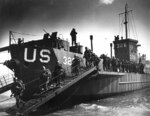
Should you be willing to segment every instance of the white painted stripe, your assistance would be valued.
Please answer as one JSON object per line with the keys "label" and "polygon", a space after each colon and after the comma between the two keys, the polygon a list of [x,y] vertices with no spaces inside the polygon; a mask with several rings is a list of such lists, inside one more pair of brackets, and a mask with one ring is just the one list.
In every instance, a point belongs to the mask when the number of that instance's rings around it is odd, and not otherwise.
{"label": "white painted stripe", "polygon": [[127,84],[140,83],[149,83],[150,81],[142,81],[144,82],[138,81],[133,81],[129,82],[119,82],[119,84]]}

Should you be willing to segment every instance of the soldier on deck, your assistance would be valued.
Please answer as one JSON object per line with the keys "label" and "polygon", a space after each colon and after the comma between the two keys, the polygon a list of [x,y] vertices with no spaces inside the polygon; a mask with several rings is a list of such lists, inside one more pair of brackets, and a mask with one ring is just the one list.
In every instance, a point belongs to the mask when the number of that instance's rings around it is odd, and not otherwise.
{"label": "soldier on deck", "polygon": [[11,93],[11,98],[13,95],[16,99],[16,104],[17,108],[20,108],[20,103],[23,103],[24,105],[24,101],[20,99],[22,98],[21,97],[23,94],[24,89],[25,91],[25,86],[22,81],[23,80],[21,80],[17,78],[13,78],[14,83],[13,84],[11,89],[12,95]]}
{"label": "soldier on deck", "polygon": [[95,65],[98,71],[99,69],[99,65],[98,67],[100,60],[100,59],[95,53],[94,62],[94,67]]}
{"label": "soldier on deck", "polygon": [[75,46],[76,44],[76,37],[77,33],[75,29],[73,28],[70,34],[72,38],[72,47],[74,43]]}
{"label": "soldier on deck", "polygon": [[102,59],[103,59],[103,70],[106,71],[107,71],[107,59],[106,61],[107,57],[105,54],[103,54],[99,57]]}
{"label": "soldier on deck", "polygon": [[86,61],[86,67],[90,66],[89,65],[89,61],[90,55],[89,51],[87,47],[85,47],[85,50],[83,58],[84,57]]}

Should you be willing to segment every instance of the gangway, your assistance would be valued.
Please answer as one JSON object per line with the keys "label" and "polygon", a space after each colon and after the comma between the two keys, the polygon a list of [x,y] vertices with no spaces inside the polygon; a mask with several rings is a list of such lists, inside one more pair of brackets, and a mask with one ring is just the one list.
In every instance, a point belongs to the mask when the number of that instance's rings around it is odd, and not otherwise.
{"label": "gangway", "polygon": [[11,89],[11,87],[13,83],[13,74],[6,74],[8,75],[4,75],[0,77],[0,94],[5,92]]}
{"label": "gangway", "polygon": [[40,97],[35,99],[32,99],[25,103],[23,108],[20,109],[22,110],[18,110],[18,113],[24,116],[28,116],[28,114],[35,110],[39,107],[43,105],[50,100],[60,94],[64,91],[66,90],[73,85],[78,82],[82,79],[89,75],[90,74],[97,69],[94,67],[91,68],[83,72],[71,80],[69,81],[64,85],[60,88],[58,88],[52,91],[50,91],[43,93],[44,94]]}

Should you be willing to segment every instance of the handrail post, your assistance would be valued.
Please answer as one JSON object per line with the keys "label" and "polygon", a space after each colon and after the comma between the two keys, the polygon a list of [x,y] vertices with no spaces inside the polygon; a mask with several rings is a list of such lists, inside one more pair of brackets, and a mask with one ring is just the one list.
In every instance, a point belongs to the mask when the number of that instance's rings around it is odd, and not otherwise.
{"label": "handrail post", "polygon": [[0,79],[0,82],[3,88],[3,84]]}
{"label": "handrail post", "polygon": [[7,82],[4,76],[3,77],[6,84],[7,86]]}

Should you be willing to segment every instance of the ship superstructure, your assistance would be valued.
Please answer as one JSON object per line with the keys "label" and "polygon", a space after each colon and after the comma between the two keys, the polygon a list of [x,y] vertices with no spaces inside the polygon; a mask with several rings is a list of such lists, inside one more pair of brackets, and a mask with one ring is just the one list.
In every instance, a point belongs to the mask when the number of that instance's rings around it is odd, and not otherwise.
{"label": "ship superstructure", "polygon": [[138,40],[133,39],[129,38],[129,34],[128,25],[129,24],[128,20],[128,16],[131,11],[132,13],[132,10],[128,10],[128,4],[126,4],[125,7],[125,12],[118,15],[124,15],[124,24],[125,30],[124,28],[125,32],[125,38],[121,37],[118,36],[120,35],[115,36],[115,40],[113,41],[114,45],[114,51],[115,57],[121,60],[125,60],[134,62],[138,63],[139,62],[138,59],[139,61],[138,56],[138,51],[137,49],[139,45],[138,44]]}

